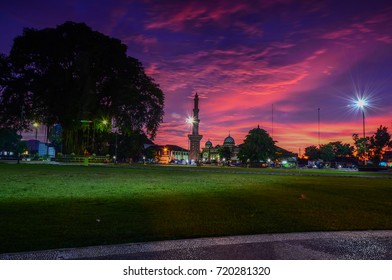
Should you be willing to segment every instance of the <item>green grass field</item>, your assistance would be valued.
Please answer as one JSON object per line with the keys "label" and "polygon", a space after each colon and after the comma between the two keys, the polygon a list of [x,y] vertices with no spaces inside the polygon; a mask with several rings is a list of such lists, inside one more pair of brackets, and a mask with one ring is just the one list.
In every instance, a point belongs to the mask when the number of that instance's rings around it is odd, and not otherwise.
{"label": "green grass field", "polygon": [[[334,173],[306,172],[297,175],[252,173],[246,174],[230,172],[249,172],[249,169],[227,168],[223,169],[193,168],[119,168],[72,166],[36,165],[21,164],[17,165],[0,164],[0,252],[10,252],[46,249],[172,239],[281,232],[347,230],[392,229],[392,179],[390,175],[380,178],[369,178],[353,177],[337,177]],[[297,176],[303,174],[330,176]]]}

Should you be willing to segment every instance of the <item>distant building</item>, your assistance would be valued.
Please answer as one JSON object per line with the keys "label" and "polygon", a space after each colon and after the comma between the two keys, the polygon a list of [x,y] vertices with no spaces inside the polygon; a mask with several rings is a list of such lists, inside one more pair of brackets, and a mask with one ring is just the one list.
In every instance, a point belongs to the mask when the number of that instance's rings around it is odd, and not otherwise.
{"label": "distant building", "polygon": [[26,141],[28,149],[28,150],[30,154],[37,154],[39,149],[39,144],[42,143],[38,140],[28,140]]}
{"label": "distant building", "polygon": [[30,156],[35,155],[39,155],[37,156],[43,157],[47,156],[53,158],[51,157],[55,157],[55,149],[51,144],[47,144],[40,141],[38,140],[32,139],[26,141],[28,150],[28,153]]}
{"label": "distant building", "polygon": [[235,145],[235,141],[233,137],[231,137],[229,132],[229,134],[224,140],[222,145],[219,145],[213,146],[212,142],[209,140],[205,143],[205,147],[202,150],[202,160],[205,162],[218,162],[223,161],[223,157],[222,159],[220,155],[220,150],[226,148],[230,151],[230,158],[225,158],[226,161],[230,161],[234,162],[238,161],[238,155],[240,147],[239,145]]}
{"label": "distant building", "polygon": [[[194,97],[194,101],[193,116],[186,121],[192,124],[192,133],[188,134],[189,144],[189,151],[183,148],[175,145],[149,145],[144,147],[145,153],[144,160],[151,162],[166,164],[171,163],[189,163],[193,164],[202,161],[205,163],[221,163],[225,166],[225,162],[234,164],[239,162],[238,154],[242,145],[236,145],[234,138],[230,134],[224,139],[223,143],[215,146],[213,144],[209,139],[200,152],[200,142],[203,136],[199,134],[199,125],[200,121],[199,116],[199,98],[197,92]],[[277,146],[277,151],[274,159],[268,160],[267,165],[275,165],[290,166],[296,164],[296,155]]]}
{"label": "distant building", "polygon": [[189,159],[189,151],[183,148],[176,145],[149,145],[146,149],[146,154],[148,155],[146,159],[148,161],[160,163],[164,164],[173,163],[181,163],[185,164]]}

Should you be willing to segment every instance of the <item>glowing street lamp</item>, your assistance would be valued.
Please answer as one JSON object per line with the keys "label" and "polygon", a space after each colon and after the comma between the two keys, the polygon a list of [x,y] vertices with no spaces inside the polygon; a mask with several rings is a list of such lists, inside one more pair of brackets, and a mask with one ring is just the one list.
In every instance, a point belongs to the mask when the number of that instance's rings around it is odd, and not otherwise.
{"label": "glowing street lamp", "polygon": [[362,111],[363,121],[363,138],[367,138],[365,136],[365,109],[368,105],[368,103],[366,99],[360,98],[356,100],[355,103],[354,103],[356,107]]}
{"label": "glowing street lamp", "polygon": [[37,140],[37,130],[39,126],[39,123],[38,122],[34,122],[33,125],[33,126],[35,129],[35,140]]}
{"label": "glowing street lamp", "polygon": [[365,110],[368,105],[369,105],[366,99],[362,97],[358,97],[357,100],[354,101],[354,104],[356,108],[362,111],[363,123],[363,137],[365,142],[364,143],[364,153],[365,158],[364,162],[365,166],[367,164],[366,157],[366,152],[367,154],[366,147],[366,142],[365,125]]}
{"label": "glowing street lamp", "polygon": [[362,109],[366,107],[368,104],[367,100],[362,98],[359,98],[359,99],[355,101],[356,106]]}

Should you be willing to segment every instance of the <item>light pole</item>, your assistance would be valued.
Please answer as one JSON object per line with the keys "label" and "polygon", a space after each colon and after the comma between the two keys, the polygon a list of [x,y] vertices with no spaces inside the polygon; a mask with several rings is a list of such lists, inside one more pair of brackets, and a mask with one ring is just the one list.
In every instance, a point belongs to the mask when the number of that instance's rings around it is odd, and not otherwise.
{"label": "light pole", "polygon": [[39,126],[39,123],[38,122],[34,122],[33,125],[35,129],[35,140],[37,140],[37,130]]}
{"label": "light pole", "polygon": [[108,120],[104,118],[103,118],[101,122],[102,126],[100,127],[102,128],[101,131],[100,148],[99,150],[100,154],[102,152],[106,152],[104,147],[105,143],[105,141],[107,134],[107,128],[109,124]]}
{"label": "light pole", "polygon": [[113,156],[114,162],[114,164],[117,164],[118,156],[117,158],[118,142],[118,129],[116,121],[113,117],[111,121],[112,133],[114,129],[115,135],[115,155]]}
{"label": "light pole", "polygon": [[366,142],[365,125],[365,109],[368,105],[368,102],[363,98],[358,98],[355,102],[355,106],[362,111],[363,123],[363,129],[364,147],[364,163],[366,166],[367,162],[367,158],[366,160],[367,152]]}
{"label": "light pole", "polygon": [[318,108],[318,145],[320,149],[320,108]]}

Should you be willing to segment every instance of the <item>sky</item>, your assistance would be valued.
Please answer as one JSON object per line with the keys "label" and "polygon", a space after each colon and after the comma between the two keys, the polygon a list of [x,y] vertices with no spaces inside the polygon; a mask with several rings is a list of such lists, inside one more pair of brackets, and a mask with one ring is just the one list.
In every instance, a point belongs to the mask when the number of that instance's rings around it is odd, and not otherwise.
{"label": "sky", "polygon": [[154,142],[158,144],[174,144],[187,148],[190,128],[185,119],[192,114],[193,96],[197,92],[200,98],[200,132],[203,136],[201,148],[208,139],[215,145],[223,143],[224,138],[230,134],[238,144],[242,143],[249,131],[259,125],[277,141],[277,145],[290,151],[303,153],[305,147],[336,141],[353,144],[352,133],[363,134],[363,114],[352,105],[357,97],[367,98],[368,105],[365,109],[366,135],[372,135],[380,125],[387,126],[392,132],[392,3],[388,1],[334,1],[254,0],[242,1],[220,0],[209,1],[157,0],[115,0],[101,1],[61,0],[53,1],[47,0],[27,1],[0,1],[0,53],[9,54],[14,38],[21,35],[24,27],[40,29],[59,25],[67,21],[84,22],[94,30],[119,39],[128,46],[128,55],[137,58],[143,63],[146,73],[158,83],[165,94],[165,115]]}

